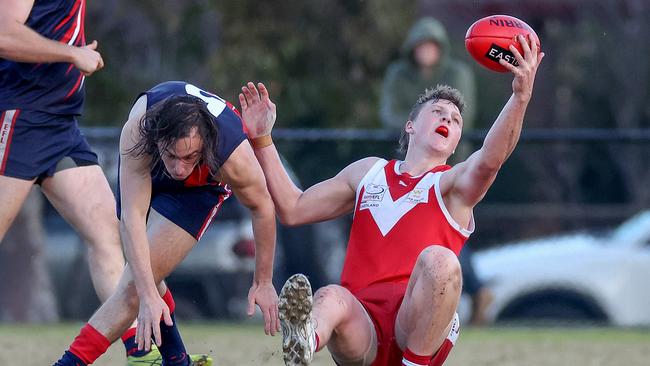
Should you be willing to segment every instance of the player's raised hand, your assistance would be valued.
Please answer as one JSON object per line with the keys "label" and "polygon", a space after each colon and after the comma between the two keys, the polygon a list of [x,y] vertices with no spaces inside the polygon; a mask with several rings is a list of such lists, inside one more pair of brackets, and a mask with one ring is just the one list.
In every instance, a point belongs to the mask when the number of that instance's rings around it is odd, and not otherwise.
{"label": "player's raised hand", "polygon": [[535,40],[530,33],[528,39],[522,35],[518,35],[517,38],[521,45],[524,53],[524,56],[511,44],[509,48],[517,60],[518,66],[514,66],[503,59],[498,60],[500,64],[508,69],[515,75],[512,85],[514,94],[526,101],[530,100],[532,93],[535,76],[538,68],[545,54],[539,51]]}
{"label": "player's raised hand", "polygon": [[239,94],[239,100],[242,113],[242,117],[248,131],[250,139],[270,134],[276,119],[276,105],[270,100],[268,91],[263,83],[258,83],[257,86],[252,82],[248,82],[242,89],[242,93]]}
{"label": "player's raised hand", "polygon": [[161,319],[163,319],[166,325],[172,326],[173,324],[168,306],[160,296],[156,296],[149,298],[141,298],[136,331],[136,342],[138,346],[138,350],[144,350],[149,351],[151,347],[152,336],[158,348],[162,345],[160,326]]}
{"label": "player's raised hand", "polygon": [[104,63],[100,53],[96,51],[98,44],[95,39],[93,42],[85,46],[73,48],[73,63],[84,75],[88,76],[100,69],[104,67]]}
{"label": "player's raised hand", "polygon": [[249,303],[247,312],[248,316],[252,316],[255,311],[255,304],[258,305],[263,315],[265,327],[264,328],[265,334],[275,335],[275,333],[280,331],[279,313],[278,306],[278,297],[274,287],[271,282],[265,283],[258,283],[254,281],[252,286],[249,291],[248,298]]}

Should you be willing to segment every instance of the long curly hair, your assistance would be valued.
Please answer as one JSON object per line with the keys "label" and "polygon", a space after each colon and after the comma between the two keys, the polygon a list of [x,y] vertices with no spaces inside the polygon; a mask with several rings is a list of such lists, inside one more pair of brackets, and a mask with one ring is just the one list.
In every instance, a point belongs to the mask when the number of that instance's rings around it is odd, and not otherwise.
{"label": "long curly hair", "polygon": [[213,121],[213,116],[208,110],[204,101],[199,98],[191,96],[173,96],[159,102],[149,108],[139,123],[139,141],[126,153],[135,158],[140,158],[146,156],[151,158],[150,167],[156,166],[161,160],[161,151],[165,151],[173,146],[178,140],[189,136],[194,127],[203,142],[200,161],[208,166],[211,173],[215,173],[223,163],[217,156],[217,148],[219,133],[217,125]]}

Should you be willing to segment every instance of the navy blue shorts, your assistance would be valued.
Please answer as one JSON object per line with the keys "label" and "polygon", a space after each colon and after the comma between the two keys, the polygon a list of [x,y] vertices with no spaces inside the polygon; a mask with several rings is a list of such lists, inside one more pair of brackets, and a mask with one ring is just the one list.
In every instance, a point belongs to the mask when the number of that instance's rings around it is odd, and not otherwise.
{"label": "navy blue shorts", "polygon": [[70,115],[65,116],[25,110],[6,110],[0,112],[0,175],[28,180],[37,179],[38,181],[51,176],[58,170],[57,165],[67,157],[71,158],[76,166],[93,165],[98,165],[97,155],[93,152],[79,128],[75,117]]}
{"label": "navy blue shorts", "polygon": [[[223,202],[230,196],[231,192],[227,187],[223,186],[211,186],[191,187],[187,187],[177,190],[157,190],[155,186],[152,189],[152,195],[150,207],[163,216],[187,232],[198,241],[204,233],[216,215]],[[121,219],[121,204],[120,191],[118,187],[116,197],[118,218]]]}

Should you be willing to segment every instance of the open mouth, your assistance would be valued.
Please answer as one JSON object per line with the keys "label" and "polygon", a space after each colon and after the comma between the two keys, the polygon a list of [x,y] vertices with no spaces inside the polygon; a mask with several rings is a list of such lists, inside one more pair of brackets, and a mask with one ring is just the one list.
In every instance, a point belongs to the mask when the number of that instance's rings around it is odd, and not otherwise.
{"label": "open mouth", "polygon": [[435,132],[442,136],[446,138],[448,137],[448,132],[449,134],[448,128],[445,126],[440,126],[436,128]]}

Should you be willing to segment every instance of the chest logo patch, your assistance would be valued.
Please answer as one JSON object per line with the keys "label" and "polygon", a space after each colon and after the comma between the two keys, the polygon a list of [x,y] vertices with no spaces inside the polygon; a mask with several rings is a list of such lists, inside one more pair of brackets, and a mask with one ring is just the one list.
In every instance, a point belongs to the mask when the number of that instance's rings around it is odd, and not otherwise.
{"label": "chest logo patch", "polygon": [[388,187],[384,185],[371,184],[367,184],[364,191],[360,204],[360,210],[367,209],[374,207],[379,207],[381,202],[388,191]]}
{"label": "chest logo patch", "polygon": [[413,204],[422,203],[428,203],[428,189],[420,188],[415,187],[406,197],[406,202],[413,203]]}

